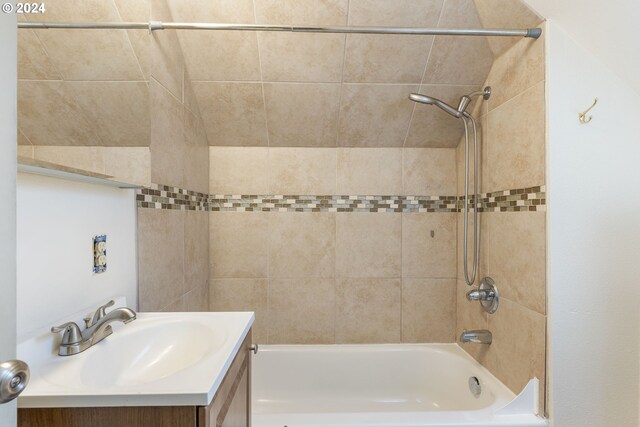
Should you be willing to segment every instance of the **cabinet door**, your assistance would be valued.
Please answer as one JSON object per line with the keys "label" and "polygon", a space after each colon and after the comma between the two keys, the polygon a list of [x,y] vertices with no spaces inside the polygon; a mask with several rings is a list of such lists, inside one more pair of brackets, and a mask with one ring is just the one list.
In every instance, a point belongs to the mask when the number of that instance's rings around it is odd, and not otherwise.
{"label": "cabinet door", "polygon": [[248,392],[248,370],[244,370],[238,387],[230,402],[228,409],[223,419],[217,422],[221,422],[220,427],[249,427],[249,412],[248,414],[250,396]]}
{"label": "cabinet door", "polygon": [[251,353],[250,349],[251,343],[251,330],[240,348],[220,386],[211,404],[207,407],[199,407],[199,427],[251,427]]}

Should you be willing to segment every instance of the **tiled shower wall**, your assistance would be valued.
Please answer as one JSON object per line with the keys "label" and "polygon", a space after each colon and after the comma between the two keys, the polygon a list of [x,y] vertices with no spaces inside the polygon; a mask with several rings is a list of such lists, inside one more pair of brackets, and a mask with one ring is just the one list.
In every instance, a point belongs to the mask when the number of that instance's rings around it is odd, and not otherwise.
{"label": "tiled shower wall", "polygon": [[[519,209],[516,205],[503,211],[487,211],[480,213],[481,247],[479,279],[489,275],[494,279],[500,292],[500,306],[495,314],[485,314],[479,304],[466,301],[465,294],[470,288],[465,285],[462,270],[462,213],[458,214],[458,236],[457,335],[465,329],[489,329],[493,334],[493,343],[489,346],[469,344],[462,346],[466,350],[516,393],[520,392],[530,378],[537,377],[541,382],[541,402],[544,402],[546,330],[546,239],[545,204]],[[493,87],[492,97],[478,108],[483,130],[481,182],[481,192],[488,193],[534,187],[540,187],[539,195],[545,192],[545,80],[544,39],[534,41],[523,39],[496,59],[486,82]],[[464,143],[457,149],[458,194],[463,194],[464,174]],[[521,199],[519,195],[505,197]]]}
{"label": "tiled shower wall", "polygon": [[365,148],[286,148],[210,147],[210,193],[258,200],[284,194],[284,199],[299,199],[304,195],[343,195],[344,208],[317,208],[318,212],[300,212],[273,204],[258,204],[250,211],[232,205],[210,213],[210,306],[215,311],[247,310],[256,311],[255,337],[258,343],[374,343],[397,342],[452,342],[455,328],[456,213],[445,209],[435,212],[412,212],[382,200],[376,212],[349,212],[347,196],[456,195],[455,149]]}
{"label": "tiled shower wall", "polygon": [[[158,32],[153,34],[150,47],[151,69],[149,82],[151,127],[150,138],[151,181],[156,184],[168,185],[197,192],[207,192],[209,171],[208,144],[200,114],[191,89],[191,84],[185,69],[181,48],[175,32]],[[206,212],[183,210],[153,209],[138,207],[138,220],[139,303],[141,311],[208,311],[208,216]],[[151,0],[152,20],[173,21],[164,0]]]}

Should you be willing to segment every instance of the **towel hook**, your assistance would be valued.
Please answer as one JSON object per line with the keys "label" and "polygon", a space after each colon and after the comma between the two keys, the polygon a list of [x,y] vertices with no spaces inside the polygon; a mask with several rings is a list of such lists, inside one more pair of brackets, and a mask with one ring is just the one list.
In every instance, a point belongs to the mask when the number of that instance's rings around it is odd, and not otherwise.
{"label": "towel hook", "polygon": [[590,123],[593,117],[592,116],[586,117],[586,114],[596,106],[599,100],[600,99],[596,97],[593,103],[589,108],[582,112],[578,114],[578,117],[581,124],[585,124]]}

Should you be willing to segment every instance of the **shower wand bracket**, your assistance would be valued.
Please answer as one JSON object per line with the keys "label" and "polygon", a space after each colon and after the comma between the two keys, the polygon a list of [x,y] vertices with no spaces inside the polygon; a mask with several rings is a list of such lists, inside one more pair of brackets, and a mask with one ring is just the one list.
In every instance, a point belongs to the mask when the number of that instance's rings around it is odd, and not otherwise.
{"label": "shower wand bracket", "polygon": [[490,97],[492,93],[492,89],[490,86],[486,86],[483,91],[483,98],[484,100],[488,100]]}

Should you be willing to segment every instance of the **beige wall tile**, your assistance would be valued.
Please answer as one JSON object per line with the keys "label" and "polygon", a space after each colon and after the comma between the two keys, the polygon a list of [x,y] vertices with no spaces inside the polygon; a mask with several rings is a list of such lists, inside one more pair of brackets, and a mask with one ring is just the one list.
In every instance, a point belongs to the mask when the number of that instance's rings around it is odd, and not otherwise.
{"label": "beige wall tile", "polygon": [[488,259],[490,276],[495,280],[502,296],[541,314],[546,314],[546,212],[541,212],[489,213],[485,219],[487,223],[487,232],[491,238],[485,255]]}
{"label": "beige wall tile", "polygon": [[[407,38],[403,36],[375,35],[348,35],[345,58],[344,81],[348,82],[409,83],[420,83],[425,67],[433,39],[431,36]],[[417,1],[403,0],[390,2],[385,0],[352,0],[350,4],[349,17],[349,25],[357,26],[435,27],[443,4],[442,0],[421,0]]]}
{"label": "beige wall tile", "polygon": [[409,83],[420,84],[433,39],[431,36],[414,36],[410,42],[402,35],[351,35],[347,35],[344,72],[344,81],[352,83]]}
{"label": "beige wall tile", "polygon": [[[147,31],[135,30],[128,30],[127,34],[132,46],[145,79],[148,80],[151,74],[151,45],[153,38],[151,34]],[[143,22],[151,20],[151,7],[150,0],[138,0],[134,1],[126,0],[113,0],[123,21],[130,22]]]}
{"label": "beige wall tile", "polygon": [[[407,278],[456,278],[456,213],[402,213],[402,277]],[[435,232],[432,238],[430,232]]]}
{"label": "beige wall tile", "polygon": [[[178,32],[183,51],[187,68],[194,81],[254,81],[261,79],[257,37],[257,33],[247,32],[190,31],[186,30]],[[216,19],[210,22],[221,22]],[[202,21],[201,17],[195,21]],[[253,22],[246,20],[240,22]]]}
{"label": "beige wall tile", "polygon": [[[483,193],[490,191],[488,177],[491,172],[488,165],[488,151],[491,143],[488,133],[488,122],[486,114],[480,118],[478,123],[479,125],[478,136],[479,145],[478,153],[479,175],[478,192]],[[457,189],[459,196],[464,196],[465,192],[465,141],[464,136],[460,139],[460,143],[456,149]],[[472,196],[474,191],[475,167],[474,160],[473,133],[469,134],[469,175],[468,179],[469,187],[469,195]]]}
{"label": "beige wall tile", "polygon": [[189,292],[184,296],[185,306],[185,311],[192,312],[209,312],[209,285],[207,282],[206,286],[202,286],[198,288],[194,289]]}
{"label": "beige wall tile", "polygon": [[336,236],[336,277],[343,278],[356,277],[379,278],[388,278],[401,277],[401,252],[402,224],[401,215],[394,213],[341,213],[336,216],[337,229]]}
{"label": "beige wall tile", "polygon": [[17,50],[18,56],[18,79],[48,80],[58,80],[62,79],[60,73],[56,70],[35,33],[35,31],[31,30],[21,29],[18,33],[18,46]]}
{"label": "beige wall tile", "polygon": [[262,85],[258,83],[232,83],[194,82],[193,86],[205,126],[210,145],[253,146],[267,146],[267,136],[266,117],[263,98]]}
{"label": "beige wall tile", "polygon": [[269,278],[334,278],[336,252],[335,238],[336,232],[335,213],[314,213],[277,212],[269,214]]}
{"label": "beige wall tile", "polygon": [[18,149],[20,149],[20,146],[26,146],[33,147],[33,145],[30,140],[26,137],[22,131],[23,130],[18,129],[17,141],[19,146]]}
{"label": "beige wall tile", "polygon": [[193,89],[193,82],[185,67],[184,84],[184,98],[183,100],[185,108],[189,110],[195,117],[201,119],[200,109],[198,105],[197,98]]}
{"label": "beige wall tile", "polygon": [[348,0],[255,0],[256,14],[257,23],[261,24],[286,25],[346,25],[348,4]]}
{"label": "beige wall tile", "polygon": [[150,83],[151,113],[151,142],[150,146],[151,156],[151,180],[155,183],[180,187],[183,187],[184,153],[183,104],[178,100],[161,85],[153,79]]}
{"label": "beige wall tile", "polygon": [[156,311],[165,312],[185,312],[186,310],[186,305],[185,296],[182,296],[177,299],[173,301],[169,304],[161,309]]}
{"label": "beige wall tile", "polygon": [[211,212],[209,222],[210,238],[209,242],[210,262],[211,269],[210,273],[212,278],[266,278],[268,267],[268,213],[254,212]]}
{"label": "beige wall tile", "polygon": [[402,148],[338,148],[337,153],[337,194],[348,195],[396,195],[402,193]]}
{"label": "beige wall tile", "polygon": [[456,325],[455,339],[464,350],[486,367],[487,356],[491,346],[484,345],[478,345],[470,343],[465,344],[459,343],[459,338],[463,331],[468,330],[479,330],[488,328],[488,315],[477,302],[471,302],[466,299],[466,294],[471,288],[462,280],[457,280],[456,297],[457,302]]}
{"label": "beige wall tile", "polygon": [[455,149],[425,148],[405,148],[403,151],[403,194],[408,195],[456,195],[456,154]]}
{"label": "beige wall tile", "polygon": [[270,146],[336,146],[340,91],[340,84],[301,84],[279,83],[265,83],[264,87],[269,139]]}
{"label": "beige wall tile", "polygon": [[[258,52],[257,35],[251,32],[244,32],[190,31],[177,31],[184,54],[186,66],[192,79],[206,81],[225,80],[229,81],[240,80],[260,80],[260,68]],[[213,2],[204,0],[198,0],[186,2],[182,0],[169,0],[168,3],[175,21],[188,22],[249,23],[255,23],[253,0],[222,0]]]}
{"label": "beige wall tile", "polygon": [[209,281],[209,266],[210,262],[209,245],[209,217],[210,213],[201,211],[185,211],[184,233],[185,241],[184,240],[185,274],[185,292],[189,292],[199,289],[208,289]]}
{"label": "beige wall tile", "polygon": [[176,21],[183,22],[208,22],[233,23],[254,23],[254,13],[253,0],[217,0],[213,2],[209,0],[190,0],[188,3],[183,0],[166,0],[172,16]]}
{"label": "beige wall tile", "polygon": [[82,170],[101,174],[105,173],[105,163],[102,151],[100,147],[79,147],[57,146],[34,146],[34,150],[33,155],[35,159]]}
{"label": "beige wall tile", "polygon": [[401,339],[401,279],[337,279],[336,284],[336,343],[398,343]]}
{"label": "beige wall tile", "polygon": [[488,325],[493,335],[493,341],[487,352],[486,365],[491,372],[516,394],[520,392],[531,378],[537,377],[540,382],[540,406],[544,407],[545,373],[545,352],[546,320],[545,316],[527,309],[507,299],[502,298],[497,313],[489,316]]}
{"label": "beige wall tile", "polygon": [[[527,28],[536,27],[543,19],[530,9],[520,0],[473,0],[483,28]],[[514,37],[489,37],[488,40],[493,52],[496,57],[503,53],[520,40]]]}
{"label": "beige wall tile", "polygon": [[210,173],[209,190],[210,194],[227,195],[254,195],[268,194],[269,190],[268,179],[268,148],[256,147],[210,147]]}
{"label": "beige wall tile", "polygon": [[184,107],[185,159],[185,167],[183,173],[184,185],[187,189],[203,193],[208,193],[209,185],[209,147],[203,123],[188,109]]}
{"label": "beige wall tile", "polygon": [[[267,81],[341,82],[341,78],[345,39],[343,34],[304,34],[266,33],[258,33],[263,79]],[[348,1],[344,0],[325,0],[320,2],[311,0],[287,0],[283,1],[263,0],[256,0],[256,22],[260,24],[301,25],[346,25]]]}
{"label": "beige wall tile", "polygon": [[103,146],[150,146],[150,122],[149,87],[147,82],[65,82],[66,89],[83,111],[84,115],[89,119],[95,128]]}
{"label": "beige wall tile", "polygon": [[[486,38],[476,37],[468,37],[436,36],[429,58],[424,78],[423,83],[460,84],[484,84],[493,62],[493,53]],[[455,1],[446,1],[438,26],[442,28],[477,28],[481,26],[473,0],[457,0]]]}
{"label": "beige wall tile", "polygon": [[[455,118],[442,111],[438,107],[411,102],[415,108],[405,143],[405,147],[427,147],[456,148],[464,135],[464,126],[461,120]],[[434,85],[430,84],[420,86],[419,92],[442,100],[453,106],[457,106],[460,98],[464,95],[480,89],[480,86],[458,85]]]}
{"label": "beige wall tile", "polygon": [[269,285],[269,344],[334,344],[335,317],[335,279],[272,279]]}
{"label": "beige wall tile", "polygon": [[181,297],[185,293],[184,278],[184,212],[179,211],[152,209],[138,209],[138,265],[139,307],[140,311],[157,311],[164,308]]}
{"label": "beige wall tile", "polygon": [[534,87],[512,99],[500,107],[490,111],[488,117],[488,151],[486,188],[491,191],[530,187],[545,184],[545,108],[544,81]]}
{"label": "beige wall tile", "polygon": [[30,145],[18,145],[17,149],[17,153],[18,157],[34,158],[34,146]]}
{"label": "beige wall tile", "polygon": [[92,123],[86,118],[85,113],[77,102],[71,96],[62,81],[36,81],[18,80],[18,125],[26,137],[35,145],[102,145]]}
{"label": "beige wall tile", "polygon": [[413,106],[411,102],[407,102],[407,98],[410,93],[417,91],[418,86],[412,85],[380,85],[344,84],[342,90],[342,95],[338,136],[338,146],[399,147],[403,145],[411,117]]}
{"label": "beige wall tile", "polygon": [[253,311],[256,317],[253,327],[253,342],[260,344],[268,343],[268,279],[214,279],[211,281],[210,294],[210,306],[212,311]]}
{"label": "beige wall tile", "polygon": [[[491,212],[486,213],[479,213],[479,246],[480,250],[479,259],[474,284],[476,287],[483,278],[489,274],[489,248],[492,243],[492,234],[489,230],[488,226],[489,222],[489,217],[496,213]],[[457,216],[457,276],[459,280],[465,280],[464,271],[464,215],[461,211]],[[468,252],[467,254],[469,279],[473,276],[474,245],[473,241],[474,237],[474,226],[475,222],[473,212],[469,212],[468,243]]]}
{"label": "beige wall tile", "polygon": [[104,173],[113,177],[117,180],[124,182],[148,186],[151,184],[151,156],[149,147],[101,147],[100,150],[104,160]]}
{"label": "beige wall tile", "polygon": [[306,194],[327,195],[334,194],[336,187],[336,150],[331,148],[269,148],[269,194],[294,195]]}
{"label": "beige wall tile", "polygon": [[511,48],[495,60],[487,80],[488,84],[493,88],[492,96],[488,102],[490,110],[496,108],[515,96],[543,81],[545,74],[544,42],[545,34],[538,39],[525,38],[519,41]]}
{"label": "beige wall tile", "polygon": [[[99,81],[120,80],[144,80],[137,58],[130,43],[126,32],[115,30],[59,30],[55,31],[40,31],[38,38],[42,41],[51,62],[57,71],[67,80]],[[120,19],[97,19],[90,22],[104,22],[116,21]],[[63,21],[69,21],[70,13]],[[101,2],[107,6],[112,2]],[[50,16],[47,10],[47,21]]]}
{"label": "beige wall tile", "polygon": [[[151,75],[178,99],[182,102],[183,96],[184,58],[178,37],[176,31],[154,31],[152,35],[151,47],[150,51],[151,55]],[[173,21],[173,17],[169,9],[165,0],[151,0],[151,19],[158,21]]]}
{"label": "beige wall tile", "polygon": [[263,80],[272,82],[276,81],[291,82],[341,82],[341,77],[345,40],[345,36],[341,34],[321,34],[285,33],[280,32],[276,33],[258,33]]}
{"label": "beige wall tile", "polygon": [[456,279],[450,279],[442,280],[438,279],[402,279],[402,342],[409,342],[444,343],[455,342],[454,336],[456,324]]}
{"label": "beige wall tile", "polygon": [[[142,75],[136,57],[129,42],[126,32],[115,30],[58,30],[54,31],[39,31],[37,36],[42,42],[48,55],[55,67],[66,80],[94,80],[98,81],[117,80],[142,80]],[[107,2],[99,0],[67,1],[55,0],[47,3],[46,22],[117,22],[122,21],[114,2]],[[39,21],[38,15],[26,16],[27,20],[34,21]]]}

